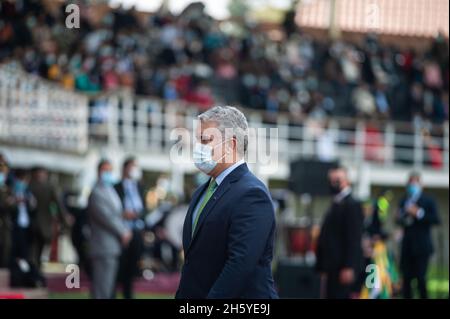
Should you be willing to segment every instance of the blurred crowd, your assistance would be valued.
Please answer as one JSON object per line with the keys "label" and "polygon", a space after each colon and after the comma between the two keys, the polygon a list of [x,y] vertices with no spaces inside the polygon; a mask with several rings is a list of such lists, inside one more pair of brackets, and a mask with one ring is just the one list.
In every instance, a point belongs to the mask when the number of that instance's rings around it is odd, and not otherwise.
{"label": "blurred crowd", "polygon": [[133,9],[126,10],[121,7],[109,10],[100,21],[93,22],[91,9],[81,3],[80,29],[70,29],[65,26],[66,13],[62,4],[57,12],[50,11],[38,1],[30,0],[15,1],[5,0],[0,5],[0,62],[12,59],[18,60],[27,71],[60,83],[63,87],[88,92],[107,91],[126,86],[138,94],[157,96],[169,101],[182,100],[206,109],[215,103],[235,104],[266,111],[270,114],[289,112],[292,119],[302,119],[306,116],[321,119],[333,116],[359,116],[371,118],[426,121],[440,123],[448,119],[448,39],[438,34],[427,51],[403,50],[381,44],[375,35],[368,35],[364,42],[358,44],[337,40],[317,41],[296,28],[287,28],[279,35],[263,31],[258,25],[241,21],[217,21],[206,14],[201,3],[190,5],[176,17],[162,8],[154,14],[143,16]]}

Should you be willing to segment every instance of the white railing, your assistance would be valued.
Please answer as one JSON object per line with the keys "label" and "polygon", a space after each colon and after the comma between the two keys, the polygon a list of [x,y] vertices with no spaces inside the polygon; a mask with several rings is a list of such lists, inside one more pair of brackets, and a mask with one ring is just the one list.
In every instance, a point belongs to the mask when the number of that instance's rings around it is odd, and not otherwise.
{"label": "white railing", "polygon": [[[195,107],[179,102],[167,102],[154,98],[136,96],[126,91],[121,91],[93,96],[88,96],[63,90],[55,85],[33,76],[24,73],[10,65],[0,67],[0,142],[15,145],[27,146],[60,151],[68,151],[82,154],[97,146],[119,148],[129,152],[168,154],[171,146],[176,142],[170,139],[173,128],[185,128],[192,131],[195,117],[199,112]],[[448,123],[432,126],[430,138],[425,139],[421,128],[416,127],[409,123],[369,123],[352,119],[332,119],[326,124],[308,119],[294,124],[287,114],[281,114],[269,123],[265,121],[262,113],[245,109],[249,119],[250,126],[254,128],[278,128],[278,159],[286,163],[299,157],[338,159],[348,164],[371,163],[378,166],[392,167],[402,165],[419,169],[425,167],[448,173],[449,161],[449,134]],[[431,153],[433,161],[426,159]]]}
{"label": "white railing", "polygon": [[36,76],[25,74],[13,64],[0,66],[0,142],[9,144],[80,153],[86,152],[88,148],[88,98],[83,95],[64,90],[57,86],[43,80]]}

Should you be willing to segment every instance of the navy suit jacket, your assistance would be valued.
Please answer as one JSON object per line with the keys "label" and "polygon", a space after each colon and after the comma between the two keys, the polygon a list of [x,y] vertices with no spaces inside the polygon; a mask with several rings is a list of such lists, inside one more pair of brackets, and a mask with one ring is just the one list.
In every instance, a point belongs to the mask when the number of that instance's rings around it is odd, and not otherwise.
{"label": "navy suit jacket", "polygon": [[404,260],[410,257],[425,256],[431,255],[434,251],[432,240],[431,230],[431,226],[440,224],[440,219],[434,199],[423,193],[422,193],[416,202],[416,205],[424,210],[424,215],[422,219],[412,218],[412,222],[408,222],[408,216],[404,209],[405,203],[407,199],[405,195],[400,202],[400,216],[398,216],[397,222],[404,227],[404,233],[402,242],[401,253],[402,265]]}
{"label": "navy suit jacket", "polygon": [[176,299],[199,299],[206,298],[223,299],[228,298],[265,299],[278,298],[274,285],[271,267],[275,227],[275,218],[273,205],[270,194],[264,184],[249,171],[246,164],[242,164],[232,171],[222,182],[204,208],[199,218],[195,231],[192,237],[192,214],[201,195],[206,189],[209,181],[195,191],[185,220],[183,232],[183,245],[185,257],[179,288],[176,294]]}

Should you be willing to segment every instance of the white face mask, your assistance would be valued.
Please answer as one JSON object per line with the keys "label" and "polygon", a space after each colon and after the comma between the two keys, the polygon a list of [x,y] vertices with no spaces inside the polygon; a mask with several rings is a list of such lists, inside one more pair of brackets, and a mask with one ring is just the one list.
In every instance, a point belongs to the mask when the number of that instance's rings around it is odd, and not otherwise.
{"label": "white face mask", "polygon": [[131,179],[136,180],[134,181],[139,181],[142,177],[142,170],[139,168],[135,166],[136,167],[132,167],[130,171],[130,175]]}
{"label": "white face mask", "polygon": [[159,179],[157,183],[157,187],[165,191],[169,191],[170,187],[170,181],[168,179],[162,178],[164,179]]}
{"label": "white face mask", "polygon": [[[218,162],[212,159],[212,152],[214,148],[226,142],[224,141],[213,147],[209,145],[203,144],[197,142],[194,147],[193,154],[193,158],[195,166],[201,171],[208,174],[217,166]],[[226,156],[226,153],[218,160],[219,161]]]}

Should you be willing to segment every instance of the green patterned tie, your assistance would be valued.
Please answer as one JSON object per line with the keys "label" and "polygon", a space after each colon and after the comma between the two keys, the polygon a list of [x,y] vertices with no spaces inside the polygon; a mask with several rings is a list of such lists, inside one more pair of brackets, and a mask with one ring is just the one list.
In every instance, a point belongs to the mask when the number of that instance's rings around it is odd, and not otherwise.
{"label": "green patterned tie", "polygon": [[214,192],[217,187],[217,185],[216,181],[212,178],[206,191],[206,193],[198,210],[194,223],[192,230],[192,237],[193,235],[200,216],[204,208]]}

